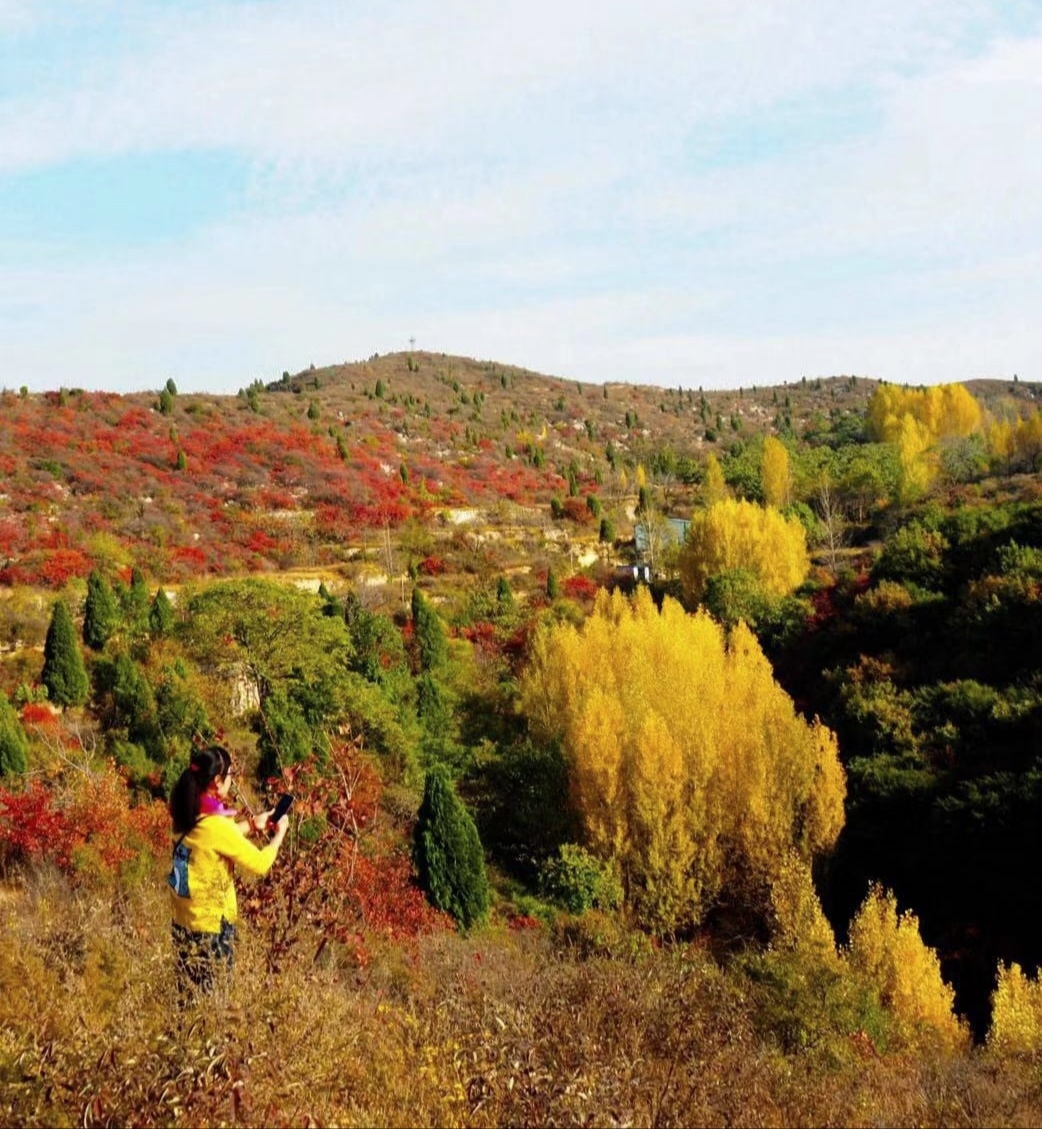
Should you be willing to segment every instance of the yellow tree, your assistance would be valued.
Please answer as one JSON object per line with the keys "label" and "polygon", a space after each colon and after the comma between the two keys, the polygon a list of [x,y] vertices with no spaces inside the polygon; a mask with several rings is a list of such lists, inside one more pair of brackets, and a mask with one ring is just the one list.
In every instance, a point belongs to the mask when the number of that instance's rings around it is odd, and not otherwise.
{"label": "yellow tree", "polygon": [[740,568],[754,575],[766,591],[775,595],[788,595],[804,580],[810,567],[804,529],[798,521],[786,519],[778,510],[742,500],[726,500],[693,514],[679,562],[682,585],[686,596],[694,604],[701,599],[708,579],[716,574]]}
{"label": "yellow tree", "polygon": [[1018,420],[1015,432],[1014,443],[1017,456],[1030,470],[1034,471],[1042,460],[1042,410],[1032,416]]}
{"label": "yellow tree", "polygon": [[719,462],[714,454],[710,453],[707,458],[701,493],[704,506],[711,506],[727,498],[727,489],[723,472]]}
{"label": "yellow tree", "polygon": [[937,461],[932,448],[933,444],[928,429],[910,413],[901,417],[896,439],[899,467],[898,492],[902,501],[913,501],[929,489],[937,474]]}
{"label": "yellow tree", "polygon": [[969,1035],[954,1013],[954,992],[943,980],[937,954],[922,941],[916,916],[911,911],[899,914],[895,895],[876,886],[871,889],[850,926],[848,948],[845,955],[850,967],[863,975],[878,988],[883,1003],[903,1026],[907,1035],[914,1041],[923,1036],[934,1039],[951,1048],[965,1048]]}
{"label": "yellow tree", "polygon": [[987,430],[986,435],[988,453],[993,459],[1001,461],[1007,474],[1011,473],[1012,461],[1015,451],[1015,433],[1013,424],[1007,420],[1001,420],[991,423]]}
{"label": "yellow tree", "polygon": [[1026,1054],[1037,1055],[1042,1049],[1042,981],[1037,971],[1033,977],[1025,975],[1021,967],[1014,962],[1007,966],[1001,961],[998,966],[996,987],[991,998],[992,1016],[987,1037],[987,1049],[1001,1055]]}
{"label": "yellow tree", "polygon": [[768,436],[764,442],[762,456],[761,472],[764,500],[766,504],[780,509],[790,502],[791,476],[788,450],[775,436]]}
{"label": "yellow tree", "polygon": [[901,434],[905,418],[910,416],[920,426],[929,444],[948,438],[961,438],[982,430],[983,414],[979,404],[963,384],[934,385],[927,389],[900,388],[890,385],[881,385],[875,390],[867,408],[866,419],[871,437],[884,442],[897,442]]}
{"label": "yellow tree", "polygon": [[618,865],[630,905],[642,923],[661,934],[691,928],[725,895],[729,904],[771,919],[770,889],[793,851],[804,863],[833,844],[843,822],[844,777],[833,734],[817,722],[805,722],[776,681],[754,635],[741,624],[729,634],[706,613],[687,615],[678,603],[666,597],[660,612],[644,588],[631,599],[601,592],[590,617],[579,628],[565,623],[545,627],[537,635],[522,685],[522,707],[539,739],[560,739],[568,760],[572,800],[590,850]]}

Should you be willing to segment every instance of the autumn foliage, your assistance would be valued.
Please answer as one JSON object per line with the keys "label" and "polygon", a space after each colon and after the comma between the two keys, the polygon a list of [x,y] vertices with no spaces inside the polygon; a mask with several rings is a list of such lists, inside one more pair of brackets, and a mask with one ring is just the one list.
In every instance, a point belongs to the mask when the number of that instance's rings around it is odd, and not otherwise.
{"label": "autumn foliage", "polygon": [[251,888],[242,902],[243,915],[262,936],[267,966],[278,970],[298,951],[314,960],[331,945],[362,966],[368,962],[374,940],[410,941],[425,933],[451,926],[450,918],[431,907],[414,878],[411,860],[401,841],[401,834],[381,811],[382,781],[355,741],[335,741],[323,763],[312,759],[287,767],[272,785],[295,796],[293,823],[295,830],[266,881]]}
{"label": "autumn foliage", "polygon": [[938,469],[938,446],[942,442],[961,439],[983,430],[983,414],[980,405],[962,384],[949,384],[917,389],[880,384],[867,405],[866,422],[869,434],[875,439],[897,446],[900,467],[900,492],[904,501],[912,500],[926,491],[935,479]]}
{"label": "autumn foliage", "polygon": [[871,889],[851,924],[847,958],[852,968],[866,976],[877,988],[883,1003],[905,1028],[910,1039],[934,1038],[951,1049],[966,1047],[969,1038],[967,1030],[954,1014],[954,991],[943,981],[937,954],[922,942],[917,916],[910,911],[898,912],[896,896],[875,886]]}
{"label": "autumn foliage", "polygon": [[1027,975],[1016,961],[1008,964],[999,962],[996,987],[992,997],[992,1017],[987,1039],[988,1048],[1000,1055],[1037,1055],[1042,1049],[1042,980],[1037,973],[1032,977]]}
{"label": "autumn foliage", "polygon": [[534,731],[543,739],[561,738],[569,763],[572,798],[591,850],[619,865],[628,901],[640,920],[661,934],[688,929],[702,921],[724,895],[756,915],[790,848],[805,860],[832,845],[843,823],[844,778],[833,734],[819,724],[803,721],[777,682],[754,636],[741,624],[729,636],[706,612],[690,616],[668,597],[659,611],[643,589],[631,601],[619,593],[599,595],[591,615],[580,629],[564,624],[539,632],[522,690],[523,706]]}
{"label": "autumn foliage", "polygon": [[766,592],[776,595],[788,595],[805,579],[809,569],[809,560],[804,530],[798,521],[788,519],[773,507],[762,507],[748,501],[724,500],[693,514],[685,542],[680,555],[680,572],[685,594],[693,603],[700,600],[711,577],[732,570],[741,569],[753,574]]}
{"label": "autumn foliage", "polygon": [[167,854],[169,846],[169,818],[164,804],[146,801],[134,802],[123,773],[109,761],[96,766],[81,766],[50,787],[34,779],[21,788],[0,789],[0,859],[3,863],[50,862],[77,881],[103,885],[115,880],[148,875]]}

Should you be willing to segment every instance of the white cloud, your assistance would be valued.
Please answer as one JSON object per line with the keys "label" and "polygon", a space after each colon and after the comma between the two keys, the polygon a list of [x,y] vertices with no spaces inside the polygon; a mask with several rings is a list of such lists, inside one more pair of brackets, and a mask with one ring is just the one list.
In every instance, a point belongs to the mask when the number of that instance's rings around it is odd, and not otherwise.
{"label": "white cloud", "polygon": [[[1039,306],[1042,179],[1042,39],[985,41],[1000,24],[984,0],[883,0],[871,5],[779,0],[743,7],[721,0],[572,3],[510,0],[487,9],[453,0],[434,6],[409,0],[371,12],[326,0],[315,3],[141,5],[128,49],[81,60],[71,87],[53,77],[0,97],[0,173],[73,160],[150,151],[231,150],[254,162],[253,194],[236,211],[174,245],[104,254],[54,246],[19,255],[0,278],[0,328],[6,380],[136,387],[174,376],[180,386],[235,388],[260,375],[402,347],[413,333],[421,346],[490,357],[586,379],[648,379],[667,383],[764,383],[816,372],[853,371],[915,381],[1042,369],[1032,311]],[[820,102],[853,91],[875,111],[856,131],[732,167],[700,171],[688,159],[692,138],[803,100]],[[0,32],[25,24],[31,6],[0,0]],[[114,5],[83,0],[78,19],[111,18]]]}

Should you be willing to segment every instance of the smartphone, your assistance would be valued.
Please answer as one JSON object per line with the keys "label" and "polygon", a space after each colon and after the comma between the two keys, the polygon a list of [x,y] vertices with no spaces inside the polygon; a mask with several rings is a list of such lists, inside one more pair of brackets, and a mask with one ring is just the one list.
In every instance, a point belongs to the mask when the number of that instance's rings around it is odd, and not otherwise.
{"label": "smartphone", "polygon": [[278,822],[290,809],[294,801],[294,795],[285,793],[280,796],[269,820],[269,831],[274,831],[275,826]]}

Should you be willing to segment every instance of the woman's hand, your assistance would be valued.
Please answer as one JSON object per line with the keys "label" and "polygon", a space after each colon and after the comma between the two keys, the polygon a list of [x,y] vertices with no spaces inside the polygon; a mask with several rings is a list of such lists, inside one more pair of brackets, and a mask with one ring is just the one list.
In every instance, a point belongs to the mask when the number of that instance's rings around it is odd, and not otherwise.
{"label": "woman's hand", "polygon": [[263,832],[267,830],[270,818],[272,816],[274,809],[270,809],[253,816],[251,821],[252,825],[252,829],[258,832]]}
{"label": "woman's hand", "polygon": [[289,826],[289,817],[288,813],[281,817],[275,825],[275,831],[271,841],[277,848],[281,843],[284,838]]}

